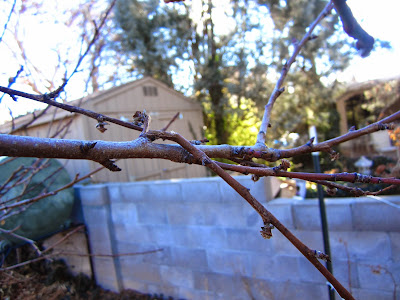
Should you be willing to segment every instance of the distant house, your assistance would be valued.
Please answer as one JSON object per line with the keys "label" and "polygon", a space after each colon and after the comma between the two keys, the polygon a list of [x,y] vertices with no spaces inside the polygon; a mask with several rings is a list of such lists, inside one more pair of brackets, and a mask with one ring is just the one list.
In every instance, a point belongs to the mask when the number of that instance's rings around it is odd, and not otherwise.
{"label": "distant house", "polygon": [[[340,116],[340,134],[342,135],[348,132],[351,127],[358,129],[384,118],[397,111],[400,110],[400,77],[395,78],[369,81],[349,85],[343,94],[336,101],[337,110]],[[342,154],[348,157],[358,158],[362,155],[369,156],[375,156],[380,155],[397,159],[397,147],[395,147],[390,139],[388,131],[379,131],[341,144],[340,148]]]}
{"label": "distant house", "polygon": [[[145,110],[151,117],[150,129],[161,129],[173,118],[176,113],[180,112],[179,118],[168,129],[178,132],[190,140],[203,138],[202,133],[203,123],[201,106],[193,100],[170,88],[161,82],[149,77],[148,77],[97,93],[71,103],[90,110],[112,117],[132,122],[132,117],[136,112]],[[73,120],[64,137],[68,139],[126,141],[136,139],[140,133],[114,124],[106,125],[107,130],[103,133],[96,129],[97,121],[82,115],[69,113],[60,109],[51,108],[45,115],[36,121],[27,129],[14,132],[14,134],[41,137],[52,137],[55,132],[62,130],[64,125]],[[132,181],[200,177],[206,176],[206,171],[204,167],[192,165],[174,163],[166,160],[150,159],[130,159],[117,161],[118,166],[123,170],[119,172],[111,172],[107,170],[103,170],[92,177],[94,182],[127,182]],[[98,167],[98,163],[82,160],[71,160],[66,163],[67,171],[73,176],[77,173],[84,174]],[[14,120],[14,127],[17,128],[32,118],[32,113]],[[0,132],[5,133],[9,132],[12,125],[10,122],[0,126]]]}

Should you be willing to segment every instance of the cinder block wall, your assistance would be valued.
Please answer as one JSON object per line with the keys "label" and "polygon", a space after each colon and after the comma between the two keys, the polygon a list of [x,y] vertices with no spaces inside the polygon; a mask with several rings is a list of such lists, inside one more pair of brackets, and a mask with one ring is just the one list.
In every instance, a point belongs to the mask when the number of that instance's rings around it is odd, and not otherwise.
{"label": "cinder block wall", "polygon": [[[265,241],[259,233],[262,222],[257,213],[226,184],[218,178],[199,178],[173,181],[118,183],[78,187],[86,224],[88,228],[92,253],[111,256],[94,257],[93,265],[97,282],[104,287],[112,290],[131,289],[152,293],[161,293],[180,299],[328,299],[326,280],[277,230],[273,230],[274,238]],[[327,209],[334,274],[353,294],[356,299],[396,299],[400,299],[400,209],[372,198],[327,199]],[[268,203],[267,207],[304,242],[312,249],[323,250],[317,200],[276,199]],[[269,200],[270,181],[266,178],[254,184],[248,177],[240,177],[240,181],[264,204]],[[400,205],[400,197],[384,198],[392,204]],[[156,253],[137,255],[131,254],[161,249]]]}

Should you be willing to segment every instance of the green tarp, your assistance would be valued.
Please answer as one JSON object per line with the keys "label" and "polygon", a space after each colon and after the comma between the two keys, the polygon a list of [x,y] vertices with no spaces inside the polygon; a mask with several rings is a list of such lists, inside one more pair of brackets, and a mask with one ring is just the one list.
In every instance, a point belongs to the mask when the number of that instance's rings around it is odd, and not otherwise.
{"label": "green tarp", "polygon": [[[65,185],[71,181],[67,172],[57,160],[29,158],[15,158],[0,166],[0,187],[4,188],[0,191],[1,207],[3,208],[8,205],[24,199],[30,199],[43,193],[53,191]],[[30,205],[15,208],[8,212],[9,217],[4,218],[6,210],[3,209],[0,213],[0,228],[8,230],[12,230],[16,229],[13,233],[35,240],[58,231],[66,226],[73,206],[74,198],[73,187],[59,192],[55,195],[50,196]],[[1,232],[0,237],[3,245],[11,243],[21,243],[20,239],[11,236]],[[21,184],[15,184],[20,180]],[[21,195],[23,195],[19,198],[15,198]]]}

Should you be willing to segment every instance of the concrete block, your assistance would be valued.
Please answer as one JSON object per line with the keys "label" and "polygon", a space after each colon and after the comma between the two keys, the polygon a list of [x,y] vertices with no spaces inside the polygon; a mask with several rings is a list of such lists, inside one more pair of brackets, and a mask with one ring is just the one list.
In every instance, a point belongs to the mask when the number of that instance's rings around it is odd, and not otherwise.
{"label": "concrete block", "polygon": [[119,285],[118,281],[117,272],[115,265],[114,259],[110,257],[96,257],[96,255],[93,259],[93,268],[95,276],[96,283],[104,288],[109,290],[119,292]]}
{"label": "concrete block", "polygon": [[[137,212],[137,221],[142,224],[168,224],[168,221],[166,209],[166,204],[162,201],[154,203],[154,205],[149,205],[149,203],[140,203],[136,204]],[[134,221],[136,220],[131,220]]]}
{"label": "concrete block", "polygon": [[353,229],[352,213],[351,204],[353,200],[333,199],[325,199],[327,219],[328,223],[328,227],[329,231],[352,231]]}
{"label": "concrete block", "polygon": [[324,251],[322,250],[324,249],[323,242],[323,237],[321,229],[316,231],[296,231],[296,234],[299,239],[306,245],[310,248],[314,250]]}
{"label": "concrete block", "polygon": [[265,280],[257,278],[245,278],[248,282],[247,287],[248,285],[248,294],[250,295],[249,299],[260,299],[275,300],[279,290],[277,282],[273,282],[269,280]]}
{"label": "concrete block", "polygon": [[87,224],[88,228],[95,227],[101,227],[107,224],[107,221],[109,217],[107,209],[107,207],[84,206],[83,208],[83,212],[85,223]]}
{"label": "concrete block", "polygon": [[277,256],[259,255],[251,255],[251,263],[252,277],[265,280],[277,282],[294,281],[301,280],[299,266],[299,257],[293,256],[285,256],[281,255]]}
{"label": "concrete block", "polygon": [[184,195],[183,191],[182,186],[179,182],[169,181],[171,180],[167,180],[163,181],[149,182],[151,186],[151,194],[146,197],[146,199],[161,199],[159,200],[166,202],[183,201],[187,200],[182,196]]}
{"label": "concrete block", "polygon": [[392,253],[392,258],[395,262],[399,262],[400,260],[400,233],[394,232],[390,232],[389,235],[391,245]]}
{"label": "concrete block", "polygon": [[109,199],[108,194],[107,185],[103,184],[99,184],[97,185],[96,185],[79,186],[79,195],[83,206],[101,206],[106,205],[109,203]]}
{"label": "concrete block", "polygon": [[388,292],[393,292],[396,287],[396,282],[391,271],[387,267],[379,265],[367,264],[359,263],[357,267],[358,269],[358,273],[360,285],[360,288],[365,289],[371,289],[380,290]]}
{"label": "concrete block", "polygon": [[[134,264],[135,263],[139,263],[164,264],[169,264],[171,260],[170,248],[164,247],[160,248],[159,246],[150,244],[141,244],[139,240],[135,242],[121,242],[117,243],[117,250],[121,264],[128,263]],[[160,250],[156,252],[152,252],[152,251]]]}
{"label": "concrete block", "polygon": [[112,249],[111,245],[112,243],[110,233],[108,216],[108,212],[106,208],[102,208],[90,206],[86,206],[83,210],[84,217],[88,232],[89,238],[89,242],[93,253],[104,254],[112,254]]}
{"label": "concrete block", "polygon": [[333,273],[336,278],[346,289],[350,291],[353,288],[358,288],[360,287],[358,274],[358,270],[357,263],[346,260],[333,259],[332,263],[333,267]]}
{"label": "concrete block", "polygon": [[286,199],[277,199],[269,202],[266,208],[283,224],[288,228],[290,229],[294,229],[294,222],[292,212],[292,203],[300,200]]}
{"label": "concrete block", "polygon": [[[242,201],[245,201],[232,187],[228,185],[225,181],[221,180],[218,184],[219,191],[222,196],[222,200],[224,204],[225,203],[229,205],[231,203],[235,204],[242,203]],[[235,176],[234,178],[238,180],[242,185],[249,189],[250,189],[250,193],[259,201],[263,203],[262,200],[258,199],[257,198],[254,194],[255,191],[254,186],[254,182],[252,183],[251,184],[249,180],[247,180],[246,176]]]}
{"label": "concrete block", "polygon": [[129,280],[137,281],[150,284],[154,284],[161,283],[162,281],[160,273],[160,267],[154,264],[146,263],[134,263],[128,260],[124,260],[121,264],[121,272],[122,278]]}
{"label": "concrete block", "polygon": [[208,272],[194,272],[194,279],[195,289],[197,290],[213,292],[217,293],[222,296],[222,299],[238,300],[242,300],[251,299],[249,293],[250,288],[251,284],[247,277],[243,276],[235,275],[231,276],[231,275],[220,274]]}
{"label": "concrete block", "polygon": [[[400,210],[396,209],[389,205],[376,200],[373,198],[368,198],[357,201],[355,201],[352,205],[353,222],[355,230],[364,231],[377,231],[396,232],[400,232]],[[380,197],[376,197],[377,199],[382,198]]]}
{"label": "concrete block", "polygon": [[301,230],[306,230],[310,231],[321,230],[321,225],[319,209],[316,200],[306,200],[302,201],[292,202],[292,209],[294,224],[294,228]]}
{"label": "concrete block", "polygon": [[350,258],[351,261],[369,262],[379,263],[377,262],[386,262],[391,259],[392,252],[391,247],[391,242],[387,233],[379,232],[330,232],[330,242],[332,257],[334,259],[348,260]]}
{"label": "concrete block", "polygon": [[298,262],[299,278],[298,282],[303,282],[321,284],[321,285],[325,284],[327,280],[326,279],[314,266],[314,265],[303,256],[298,258]]}
{"label": "concrete block", "polygon": [[[301,254],[297,248],[292,244],[290,242],[286,237],[281,234],[278,230],[274,229],[273,232],[273,237],[269,240],[272,244],[274,253],[281,255],[301,256]],[[321,231],[307,231],[291,230],[291,232],[307,246],[311,249],[316,250],[323,251],[323,239]]]}
{"label": "concrete block", "polygon": [[171,236],[173,237],[174,245],[178,246],[182,246],[190,248],[215,249],[228,248],[227,235],[225,229],[223,228],[204,226],[172,226],[171,229]]}
{"label": "concrete block", "polygon": [[261,234],[259,232],[260,230],[243,229],[237,228],[226,228],[227,240],[227,245],[228,249],[236,250],[255,251],[259,251],[263,253],[272,253],[273,250],[271,240],[267,240],[262,238]]}
{"label": "concrete block", "polygon": [[160,272],[162,280],[163,283],[169,285],[176,287],[193,288],[194,286],[194,281],[193,274],[191,270],[187,268],[181,267],[167,266],[163,265],[161,266],[160,267]]}
{"label": "concrete block", "polygon": [[248,280],[247,289],[248,298],[242,298],[247,300],[256,299],[265,299],[269,300],[286,299],[297,299],[301,300],[318,299],[328,299],[328,293],[327,288],[325,284],[307,283],[299,283],[291,281],[273,281],[255,278],[244,278]]}
{"label": "concrete block", "polygon": [[257,229],[260,228],[261,224],[262,224],[262,220],[260,216],[256,211],[252,209],[249,211],[248,212],[247,208],[245,212],[243,208],[243,212],[246,213],[246,224],[248,227]]}
{"label": "concrete block", "polygon": [[355,288],[350,291],[355,299],[370,300],[378,300],[376,299],[383,300],[396,300],[400,298],[395,298],[393,292],[389,292],[380,290],[370,289],[361,289]]}
{"label": "concrete block", "polygon": [[174,243],[173,237],[171,233],[171,227],[168,225],[143,225],[146,229],[147,234],[149,235],[148,238],[152,243],[161,246],[172,246]]}
{"label": "concrete block", "polygon": [[210,271],[217,273],[222,273],[235,275],[248,276],[252,275],[251,269],[250,258],[252,255],[247,252],[230,251],[220,250],[207,250],[207,258]]}
{"label": "concrete block", "polygon": [[120,184],[119,191],[119,193],[115,196],[120,196],[119,201],[124,202],[128,202],[128,203],[144,201],[145,199],[149,199],[152,194],[152,191],[151,186],[149,183],[141,182],[133,182],[131,183],[126,183]]}
{"label": "concrete block", "polygon": [[[299,252],[295,246],[291,244],[287,238],[281,234],[278,230],[274,229],[273,228],[272,234],[273,232],[273,237],[267,241],[268,244],[271,249],[271,252],[276,254],[279,255],[290,255],[294,256],[299,255]],[[294,230],[290,231],[297,236],[298,235],[298,231]]]}
{"label": "concrete block", "polygon": [[127,202],[131,202],[133,201],[137,202],[142,201],[163,201],[167,202],[172,201],[182,201],[181,192],[181,188],[179,183],[173,183],[169,181],[152,181],[150,182],[136,182],[124,184],[121,184],[120,189],[121,201]]}
{"label": "concrete block", "polygon": [[254,182],[251,178],[251,176],[246,176],[249,181],[248,187],[250,188],[250,192],[257,200],[263,204],[272,200],[274,196],[273,194],[276,192],[276,187],[270,186],[273,184],[278,184],[275,180],[275,178],[269,177],[264,177],[260,178],[257,182]]}
{"label": "concrete block", "polygon": [[149,226],[143,225],[134,225],[118,224],[114,224],[114,238],[117,243],[122,242],[137,242],[139,241],[144,244],[152,244],[155,239],[152,232],[149,231]]}
{"label": "concrete block", "polygon": [[221,194],[218,187],[218,182],[214,180],[194,180],[190,181],[180,182],[180,185],[182,193],[182,198],[186,203],[186,201],[190,203],[195,202],[216,202],[221,201]]}
{"label": "concrete block", "polygon": [[[295,228],[302,230],[321,230],[321,219],[320,215],[319,204],[317,200],[305,200],[303,201],[294,201],[292,205],[294,222]],[[343,231],[352,230],[353,225],[352,220],[351,202],[344,200],[331,200],[325,199],[325,203],[328,226],[328,230]]]}
{"label": "concrete block", "polygon": [[244,201],[236,203],[220,203],[211,207],[214,211],[216,221],[215,222],[215,226],[240,228],[247,227],[252,227],[259,223],[261,224],[261,219],[257,212],[246,202]]}
{"label": "concrete block", "polygon": [[201,300],[226,300],[226,298],[222,297],[223,296],[215,292],[204,291],[200,291],[195,289],[183,288],[185,287],[179,287],[178,291],[179,299]]}
{"label": "concrete block", "polygon": [[287,281],[285,282],[281,282],[277,283],[279,289],[278,289],[274,299],[294,299],[298,300],[321,299],[329,299],[328,293],[328,289],[326,284],[307,283],[302,282],[300,283],[296,281],[295,282],[291,281]]}
{"label": "concrete block", "polygon": [[108,192],[108,196],[110,200],[110,203],[118,203],[123,202],[122,199],[120,187],[121,187],[122,183],[109,183],[108,185],[107,183]]}
{"label": "concrete block", "polygon": [[126,226],[135,225],[138,223],[138,214],[136,204],[132,203],[125,203],[111,202],[111,212],[112,222],[115,224],[125,224]]}
{"label": "concrete block", "polygon": [[[159,284],[148,284],[147,286],[147,290],[146,292],[154,296],[158,296],[164,298],[172,297],[174,299],[180,300],[184,300],[186,299],[182,299],[179,295],[179,289],[170,285],[162,283],[157,283]],[[158,297],[155,298],[158,299]]]}
{"label": "concrete block", "polygon": [[195,249],[180,247],[171,248],[171,255],[172,259],[171,261],[171,265],[179,267],[184,267],[193,270],[193,271],[198,270],[206,270],[208,267],[206,252],[204,249]]}
{"label": "concrete block", "polygon": [[128,289],[136,291],[143,293],[146,293],[148,290],[148,284],[143,282],[131,279],[132,278],[123,277],[122,280],[122,285],[124,289]]}
{"label": "concrete block", "polygon": [[169,223],[175,225],[215,225],[218,215],[222,213],[220,210],[223,208],[220,204],[220,202],[214,203],[209,203],[204,201],[202,202],[197,202],[193,203],[189,202],[176,203],[173,202],[168,204],[166,209],[168,216]]}

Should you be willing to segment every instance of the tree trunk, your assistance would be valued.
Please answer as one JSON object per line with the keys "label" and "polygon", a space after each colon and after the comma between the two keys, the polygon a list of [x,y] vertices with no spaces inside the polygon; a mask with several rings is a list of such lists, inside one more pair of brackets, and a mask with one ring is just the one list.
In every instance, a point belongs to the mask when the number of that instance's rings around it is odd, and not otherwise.
{"label": "tree trunk", "polygon": [[222,85],[218,83],[212,83],[209,87],[209,93],[211,100],[212,105],[212,109],[214,113],[214,121],[217,144],[228,144],[229,131],[227,130],[226,121],[224,116],[223,95],[222,89]]}

